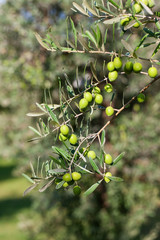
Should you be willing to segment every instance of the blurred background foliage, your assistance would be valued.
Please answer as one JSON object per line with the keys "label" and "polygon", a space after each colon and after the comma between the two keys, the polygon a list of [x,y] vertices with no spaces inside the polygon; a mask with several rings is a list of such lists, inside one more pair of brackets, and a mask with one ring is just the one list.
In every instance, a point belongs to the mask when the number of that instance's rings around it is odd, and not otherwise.
{"label": "blurred background foliage", "polygon": [[[55,191],[53,186],[43,193],[34,192],[28,197],[22,199],[23,190],[28,186],[25,179],[19,177],[22,172],[29,168],[29,160],[36,164],[37,159],[40,155],[42,160],[47,160],[48,154],[51,150],[54,136],[50,136],[42,141],[29,143],[26,141],[35,135],[28,129],[28,125],[35,125],[36,119],[32,119],[26,116],[26,112],[35,111],[35,102],[44,103],[44,89],[50,90],[53,103],[59,103],[58,89],[58,77],[62,78],[62,84],[65,79],[64,74],[66,73],[71,82],[75,83],[77,66],[81,82],[85,78],[84,67],[87,73],[90,77],[89,61],[97,60],[97,77],[102,80],[105,74],[102,70],[103,61],[110,61],[109,56],[98,55],[63,54],[59,51],[55,53],[48,52],[39,45],[33,33],[38,32],[42,37],[48,32],[58,41],[65,46],[66,32],[66,16],[71,16],[78,30],[83,26],[87,31],[93,23],[93,18],[89,19],[71,11],[72,1],[49,0],[43,1],[6,0],[1,2],[0,11],[1,22],[0,27],[0,85],[1,89],[0,100],[0,119],[1,123],[0,130],[1,137],[0,146],[0,179],[1,183],[0,200],[0,236],[7,240],[11,239],[16,240],[20,239],[41,240],[88,239],[99,240],[103,239],[112,240],[160,240],[160,194],[159,190],[160,144],[160,104],[159,81],[146,91],[146,102],[142,105],[135,102],[118,117],[106,131],[106,150],[116,156],[122,151],[126,152],[125,158],[114,171],[124,178],[125,182],[119,184],[113,183],[99,187],[96,192],[87,198],[81,197],[74,197],[70,190],[66,191],[62,190]],[[114,84],[117,93],[113,104],[118,108],[121,104],[124,87],[125,89],[125,101],[135,94],[139,89],[149,82],[149,78],[135,74],[120,78],[119,82]],[[106,120],[103,113],[98,113],[92,121],[92,128],[97,130]],[[108,37],[106,45],[107,50],[112,51],[113,47],[112,34],[112,26],[108,30]],[[136,45],[141,36],[139,30],[133,29],[133,34],[129,42]],[[88,176],[82,180],[84,186],[90,186],[92,181]],[[147,58],[152,50],[149,46],[143,56]],[[116,40],[122,29],[117,24]],[[143,61],[144,72],[151,64]],[[160,4],[157,0],[155,10],[160,12]],[[110,99],[108,94],[105,98],[106,106]],[[106,26],[100,25],[101,31],[105,31]],[[120,48],[120,41],[117,42],[116,49]],[[159,53],[154,58],[159,59]],[[137,54],[141,55],[141,49]],[[129,36],[126,31],[125,37]]]}

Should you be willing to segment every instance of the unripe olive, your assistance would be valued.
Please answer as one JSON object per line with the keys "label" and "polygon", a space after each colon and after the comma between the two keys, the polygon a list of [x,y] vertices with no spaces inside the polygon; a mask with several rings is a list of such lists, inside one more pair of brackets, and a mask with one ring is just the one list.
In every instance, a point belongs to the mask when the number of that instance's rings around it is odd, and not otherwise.
{"label": "unripe olive", "polygon": [[116,80],[118,77],[118,72],[116,71],[112,71],[114,72],[109,72],[108,77],[111,82]]}
{"label": "unripe olive", "polygon": [[89,150],[83,147],[84,148],[82,148],[78,151],[85,156],[86,156]]}
{"label": "unripe olive", "polygon": [[112,116],[114,114],[114,110],[113,107],[109,106],[108,106],[105,111],[106,111],[106,115],[108,116]]}
{"label": "unripe olive", "polygon": [[89,159],[89,157],[93,159],[97,158],[96,157],[96,153],[95,152],[91,150],[92,151],[89,151],[87,155],[88,157]]}
{"label": "unripe olive", "polygon": [[79,186],[74,186],[73,191],[73,192],[76,196],[81,194],[81,187]]}
{"label": "unripe olive", "polygon": [[62,180],[57,178],[56,177],[55,182],[56,184],[60,183]]}
{"label": "unripe olive", "polygon": [[65,136],[69,134],[69,127],[66,125],[62,125],[60,128],[60,132],[64,135],[65,135]]}
{"label": "unripe olive", "polygon": [[106,164],[110,164],[108,165],[112,164],[112,160],[113,162],[112,157],[110,154],[105,154],[104,159]]}
{"label": "unripe olive", "polygon": [[124,18],[120,21],[120,24],[123,26],[125,26],[129,23],[130,19],[129,17],[126,17]]}
{"label": "unripe olive", "polygon": [[100,88],[96,86],[96,87],[93,88],[92,93],[95,94],[99,94],[101,92]]}
{"label": "unripe olive", "polygon": [[138,62],[137,62],[133,64],[133,70],[136,74],[137,73],[141,72],[142,68],[142,64]]}
{"label": "unripe olive", "polygon": [[70,173],[67,173],[63,175],[63,179],[65,182],[69,182],[72,181],[72,178]]}
{"label": "unripe olive", "polygon": [[71,134],[70,139],[69,137],[69,142],[73,145],[75,145],[77,142],[77,136],[75,134]]}
{"label": "unripe olive", "polygon": [[148,0],[148,6],[151,8],[155,6],[155,4],[154,0]]}
{"label": "unripe olive", "polygon": [[137,101],[140,103],[144,102],[145,100],[145,95],[142,93],[140,93],[137,97]]}
{"label": "unripe olive", "polygon": [[112,62],[108,62],[107,67],[108,71],[112,72],[115,68],[114,63],[115,62],[110,61]]}
{"label": "unripe olive", "polygon": [[68,187],[69,185],[66,181],[63,185],[64,188]]}
{"label": "unripe olive", "polygon": [[148,4],[148,0],[141,0],[141,2],[148,6],[149,2]]}
{"label": "unripe olive", "polygon": [[109,83],[107,83],[104,87],[105,91],[108,93],[112,92],[113,90],[113,86]]}
{"label": "unripe olive", "polygon": [[81,179],[81,174],[77,172],[73,172],[72,175],[72,179],[75,181],[77,181]]}
{"label": "unripe olive", "polygon": [[85,92],[84,94],[84,98],[89,102],[91,102],[93,97],[92,98],[92,94],[89,92]]}
{"label": "unripe olive", "polygon": [[158,72],[156,68],[154,67],[150,67],[148,70],[148,75],[153,78],[155,78],[157,76]]}
{"label": "unripe olive", "polygon": [[79,102],[79,108],[83,110],[88,106],[88,101],[84,98],[82,98]]}
{"label": "unripe olive", "polygon": [[120,58],[119,57],[115,57],[113,63],[114,61],[114,65],[117,70],[121,69],[122,65],[122,62]]}
{"label": "unripe olive", "polygon": [[107,177],[111,177],[113,175],[109,172],[106,172],[104,178],[105,182],[108,183],[110,182],[110,179]]}
{"label": "unripe olive", "polygon": [[67,136],[64,136],[61,132],[59,135],[59,140],[62,141],[66,141],[67,140]]}
{"label": "unripe olive", "polygon": [[102,104],[103,100],[103,96],[100,94],[96,94],[95,99],[95,103],[98,104]]}
{"label": "unripe olive", "polygon": [[140,25],[137,21],[133,26],[133,27],[138,28]]}
{"label": "unripe olive", "polygon": [[142,6],[140,4],[136,3],[133,5],[133,7],[135,11],[136,14],[137,12],[137,14],[141,12],[142,10]]}
{"label": "unripe olive", "polygon": [[125,63],[124,70],[126,73],[131,73],[133,69],[133,63],[130,61],[129,61]]}

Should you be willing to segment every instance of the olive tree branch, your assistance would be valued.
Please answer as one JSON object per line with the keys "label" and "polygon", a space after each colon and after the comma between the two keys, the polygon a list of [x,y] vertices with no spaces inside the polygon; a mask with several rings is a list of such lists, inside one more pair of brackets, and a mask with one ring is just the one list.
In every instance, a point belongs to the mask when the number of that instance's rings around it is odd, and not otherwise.
{"label": "olive tree branch", "polygon": [[116,117],[126,108],[126,106],[133,102],[139,94],[144,92],[154,83],[158,80],[160,79],[160,75],[155,78],[148,84],[143,88],[134,96],[125,104],[118,110],[112,118],[108,121],[107,122],[96,134],[95,132],[95,135],[91,142],[88,144],[91,145],[100,134]]}

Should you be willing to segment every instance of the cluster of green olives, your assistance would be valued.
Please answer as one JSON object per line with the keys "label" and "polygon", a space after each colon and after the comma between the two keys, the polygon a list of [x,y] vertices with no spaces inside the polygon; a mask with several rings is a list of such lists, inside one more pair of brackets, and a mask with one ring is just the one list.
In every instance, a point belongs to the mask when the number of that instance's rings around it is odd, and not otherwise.
{"label": "cluster of green olives", "polygon": [[154,0],[139,0],[141,1],[137,0],[136,0],[133,6],[133,8],[136,14],[140,13],[142,11],[143,7],[141,3],[141,2],[150,8],[154,7],[155,5],[155,4]]}
{"label": "cluster of green olives", "polygon": [[[74,185],[73,184],[81,179],[81,174],[78,172],[72,172],[71,174],[69,173],[65,173],[62,178],[62,179],[57,178],[55,181],[56,185],[57,184],[63,180],[64,181],[63,186],[65,188],[69,187],[70,185]],[[76,184],[73,188],[73,193],[76,195],[80,195],[81,191],[81,187],[77,185]]]}
{"label": "cluster of green olives", "polygon": [[[142,1],[136,0],[134,4],[133,5],[133,9],[136,14],[139,14],[143,9],[143,7],[141,3],[145,4],[147,7],[152,8],[156,5],[155,4],[154,0],[140,0]],[[120,23],[123,27],[124,26],[128,25],[131,20],[133,20],[133,17],[125,16],[124,17],[121,21]],[[133,25],[133,27],[138,28],[140,25],[138,21]],[[136,18],[135,19],[136,21]]]}
{"label": "cluster of green olives", "polygon": [[60,128],[59,140],[62,141],[66,141],[68,139],[71,145],[76,145],[78,141],[77,136],[75,134],[71,134],[70,136],[69,131],[69,127],[66,125],[62,125]]}
{"label": "cluster of green olives", "polygon": [[[104,157],[104,162],[108,165],[112,165],[113,161],[112,156],[109,154],[105,154]],[[96,153],[92,150],[90,151],[89,151],[87,155],[88,157],[93,159],[93,161],[96,157]],[[110,178],[109,180],[108,176],[112,176],[113,175],[109,172],[106,172],[104,178],[105,182],[108,183],[110,182]]]}
{"label": "cluster of green olives", "polygon": [[[96,86],[92,89],[92,93],[88,91],[84,92],[83,97],[79,102],[79,108],[81,111],[85,111],[88,106],[93,100],[94,99],[95,104],[100,105],[103,103],[103,96],[102,96],[100,88]],[[106,115],[108,116],[112,116],[114,113],[114,109],[110,106],[109,105],[106,109]],[[109,83],[108,83],[104,86],[104,90],[109,93],[113,91],[113,86]]]}

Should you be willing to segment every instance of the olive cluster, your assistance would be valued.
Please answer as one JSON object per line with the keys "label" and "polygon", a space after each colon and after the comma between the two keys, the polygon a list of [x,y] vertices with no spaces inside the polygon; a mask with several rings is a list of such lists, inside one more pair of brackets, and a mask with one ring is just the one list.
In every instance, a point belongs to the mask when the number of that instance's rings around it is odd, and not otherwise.
{"label": "olive cluster", "polygon": [[60,128],[59,140],[62,141],[66,141],[68,139],[71,145],[76,145],[78,141],[77,136],[74,134],[69,134],[70,130],[69,132],[69,127],[66,125],[62,125]]}
{"label": "olive cluster", "polygon": [[[142,65],[140,62],[136,62],[128,61],[124,64],[123,70],[122,68],[123,64],[121,58],[119,57],[115,57],[113,60],[107,63],[106,67],[108,71],[108,83],[104,86],[104,90],[108,93],[112,92],[113,91],[113,87],[111,83],[115,81],[118,77],[118,73],[119,71],[123,71],[127,74],[129,74],[132,72],[136,73],[140,73],[142,70]],[[96,86],[97,87],[93,87],[92,92],[88,91],[87,91],[83,93],[83,97],[79,102],[79,108],[81,111],[85,111],[89,105],[90,104],[94,101],[94,103],[99,105],[103,103],[103,97],[101,93],[101,89],[100,88]],[[152,77],[150,78],[154,78],[156,77],[158,73],[156,68],[153,66],[148,69],[148,76]],[[107,116],[112,116],[114,113],[114,109],[112,106],[108,106],[105,110]],[[145,97],[143,93],[140,93],[137,99],[139,102],[143,102]]]}
{"label": "olive cluster", "polygon": [[[141,12],[143,9],[143,5],[141,3],[145,4],[147,7],[152,8],[156,5],[155,4],[154,0],[136,0],[134,4],[133,5],[133,11],[137,14],[141,13]],[[133,17],[125,16],[124,17],[121,21],[120,23],[123,27],[124,26],[128,25],[131,20],[133,20]],[[138,28],[140,25],[138,21],[133,25],[133,27]],[[137,19],[136,17],[135,20]]]}

